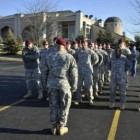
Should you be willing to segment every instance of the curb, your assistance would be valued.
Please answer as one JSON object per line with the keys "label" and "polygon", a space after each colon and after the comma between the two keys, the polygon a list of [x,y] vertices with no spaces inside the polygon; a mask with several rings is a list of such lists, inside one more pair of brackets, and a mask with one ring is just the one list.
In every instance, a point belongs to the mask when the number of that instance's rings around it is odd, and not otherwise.
{"label": "curb", "polygon": [[5,57],[0,57],[0,61],[13,61],[22,62],[22,59],[21,58],[17,58]]}

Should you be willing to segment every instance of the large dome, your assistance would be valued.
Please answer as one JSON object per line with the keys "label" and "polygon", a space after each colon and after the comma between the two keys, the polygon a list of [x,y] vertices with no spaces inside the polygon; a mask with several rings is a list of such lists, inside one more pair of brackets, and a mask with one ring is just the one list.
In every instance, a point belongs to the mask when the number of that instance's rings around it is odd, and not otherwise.
{"label": "large dome", "polygon": [[105,23],[112,22],[122,22],[120,18],[116,17],[110,17],[106,19],[105,22]]}

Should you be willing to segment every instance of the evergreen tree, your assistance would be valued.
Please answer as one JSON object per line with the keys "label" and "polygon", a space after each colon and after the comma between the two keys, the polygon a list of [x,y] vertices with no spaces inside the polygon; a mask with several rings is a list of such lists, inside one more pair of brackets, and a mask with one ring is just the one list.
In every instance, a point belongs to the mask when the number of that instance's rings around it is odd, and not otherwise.
{"label": "evergreen tree", "polygon": [[100,44],[104,43],[105,39],[105,35],[101,29],[97,35],[97,36],[96,40],[98,44]]}
{"label": "evergreen tree", "polygon": [[136,35],[135,38],[135,44],[136,48],[140,51],[140,36],[138,35]]}
{"label": "evergreen tree", "polygon": [[110,30],[106,30],[105,34],[104,43],[107,43],[114,44],[115,37],[114,39],[112,32]]}
{"label": "evergreen tree", "polygon": [[79,32],[79,35],[74,39],[78,42],[81,43],[81,42],[84,38],[83,34],[83,30],[82,28]]}
{"label": "evergreen tree", "polygon": [[3,44],[3,40],[1,36],[0,37],[0,50],[1,50],[3,46],[2,42]]}
{"label": "evergreen tree", "polygon": [[123,32],[123,36],[122,37],[125,41],[127,47],[130,47],[130,44],[131,40],[130,39],[126,37],[126,33],[124,32]]}
{"label": "evergreen tree", "polygon": [[5,35],[5,40],[4,44],[5,44],[2,48],[3,51],[8,53],[9,54],[16,54],[19,50],[19,48],[18,43],[16,38],[10,29],[7,31],[6,37]]}
{"label": "evergreen tree", "polygon": [[17,43],[19,50],[22,50],[23,46],[23,41],[21,37],[17,37]]}
{"label": "evergreen tree", "polygon": [[1,36],[0,37],[0,44],[3,43],[3,40]]}

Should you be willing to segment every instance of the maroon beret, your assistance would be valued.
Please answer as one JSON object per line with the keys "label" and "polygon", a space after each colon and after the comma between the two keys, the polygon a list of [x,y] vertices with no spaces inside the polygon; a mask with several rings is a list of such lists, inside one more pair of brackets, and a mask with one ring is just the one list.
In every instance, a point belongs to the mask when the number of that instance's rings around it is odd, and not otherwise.
{"label": "maroon beret", "polygon": [[66,46],[66,41],[62,38],[58,38],[56,42],[56,44]]}
{"label": "maroon beret", "polygon": [[26,40],[25,42],[25,46],[29,46],[32,42],[31,40]]}

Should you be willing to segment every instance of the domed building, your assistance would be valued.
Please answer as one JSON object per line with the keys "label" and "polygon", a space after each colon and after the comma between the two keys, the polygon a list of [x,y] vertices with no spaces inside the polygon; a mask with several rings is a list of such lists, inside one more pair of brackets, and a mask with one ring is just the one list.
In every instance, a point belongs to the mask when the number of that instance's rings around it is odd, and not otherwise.
{"label": "domed building", "polygon": [[[102,31],[104,34],[107,30],[111,30],[114,38],[115,38],[115,42],[116,44],[121,37],[122,39],[123,31],[122,22],[120,18],[116,17],[110,17],[106,19],[104,23],[102,19],[99,19],[93,18],[93,15],[84,15],[84,13],[83,12],[79,10],[74,12],[69,10],[64,10],[66,11],[47,12],[49,13],[43,12],[38,13],[38,17],[36,18],[36,22],[33,21],[31,17],[35,15],[33,14],[23,14],[21,13],[7,16],[3,17],[0,17],[0,36],[4,39],[5,35],[9,29],[11,30],[16,37],[21,37],[24,42],[27,38],[31,38],[35,36],[38,36],[40,42],[47,37],[51,40],[52,39],[57,36],[63,37],[67,40],[71,38],[74,38],[81,34],[85,37],[89,38],[91,40],[96,41],[99,32]],[[46,26],[46,24],[48,20],[49,17],[51,22],[52,20],[52,22],[50,26]],[[38,34],[34,35],[36,27],[37,26],[39,30]]]}
{"label": "domed building", "polygon": [[104,23],[104,28],[112,31],[120,35],[123,35],[122,26],[122,22],[120,18],[116,17],[110,17],[106,19]]}

